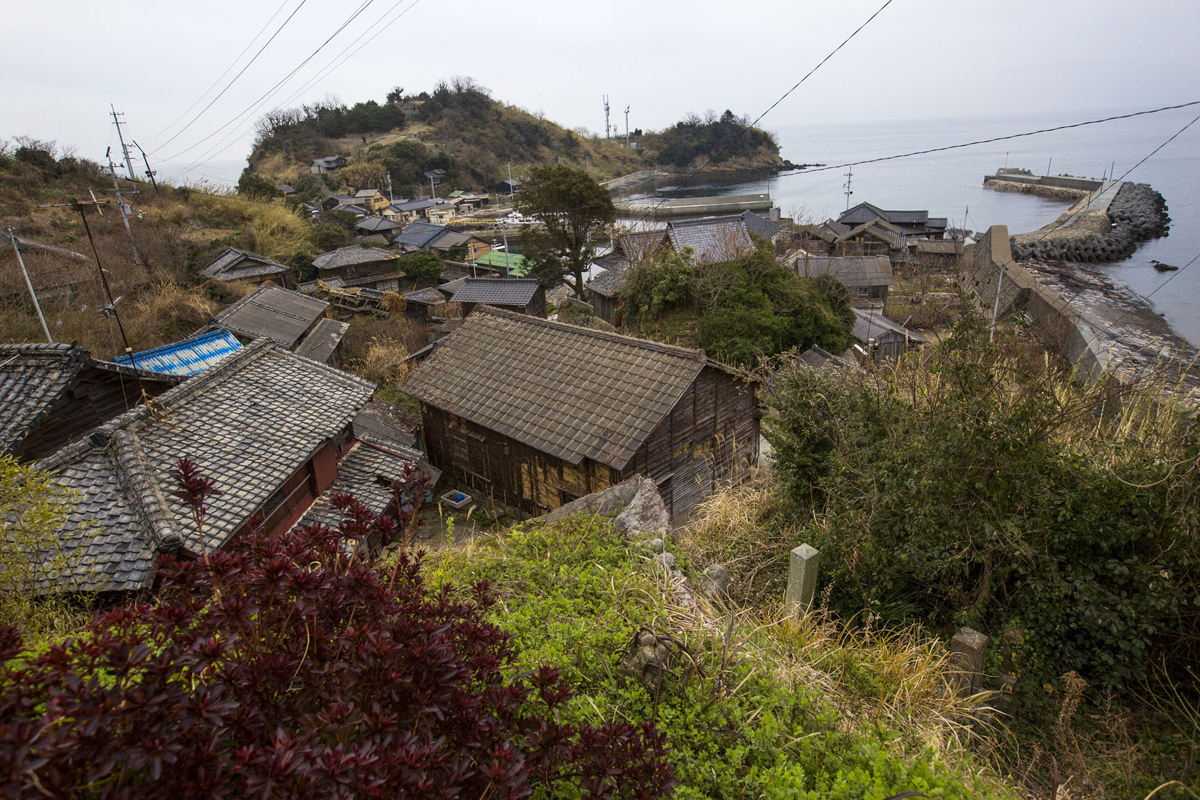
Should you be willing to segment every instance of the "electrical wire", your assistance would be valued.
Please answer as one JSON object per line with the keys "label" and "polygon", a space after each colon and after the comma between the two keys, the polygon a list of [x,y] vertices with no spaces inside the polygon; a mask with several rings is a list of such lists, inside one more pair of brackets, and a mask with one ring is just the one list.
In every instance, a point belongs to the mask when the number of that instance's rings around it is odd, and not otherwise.
{"label": "electrical wire", "polygon": [[196,100],[176,118],[162,129],[145,140],[150,141],[158,138],[182,119],[206,97],[234,67],[258,40],[290,0],[283,0],[274,13],[232,62]]}
{"label": "electrical wire", "polygon": [[173,155],[160,160],[171,161],[205,143],[232,125],[237,124],[239,120],[259,107],[317,55],[337,36],[371,5],[376,0],[364,0],[360,6],[323,42],[296,67],[281,79],[271,88],[249,106],[226,123],[196,143]]}
{"label": "electrical wire", "polygon": [[184,133],[197,121],[221,98],[258,58],[302,8],[308,0],[302,0],[288,17],[254,55],[218,94],[189,122],[169,139],[157,147],[162,149]]}
{"label": "electrical wire", "polygon": [[752,122],[746,125],[719,151],[657,202],[653,204],[635,225],[641,225],[664,203],[668,201],[702,171],[717,160],[744,136],[747,131],[756,126],[766,116],[812,76],[818,70],[842,49],[895,0],[887,0],[868,19],[861,24],[844,40]]}
{"label": "electrical wire", "polygon": [[[275,106],[275,110],[284,107],[313,86],[326,78],[383,33],[423,0],[414,0],[410,5],[381,27],[380,23],[385,19],[407,0],[400,0],[378,18],[376,22],[327,63],[316,75],[288,97]],[[229,133],[212,148],[205,152],[199,159],[176,174],[175,178],[209,161],[209,156],[218,151],[232,138],[244,132],[244,126],[240,126]],[[372,30],[376,30],[373,35],[347,55],[346,54]]]}

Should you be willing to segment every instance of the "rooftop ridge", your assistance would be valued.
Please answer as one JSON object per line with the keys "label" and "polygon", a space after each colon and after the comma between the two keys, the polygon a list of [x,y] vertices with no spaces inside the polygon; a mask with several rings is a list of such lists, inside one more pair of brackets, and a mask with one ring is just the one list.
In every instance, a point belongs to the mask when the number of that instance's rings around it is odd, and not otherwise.
{"label": "rooftop ridge", "polygon": [[119,477],[135,500],[150,529],[155,550],[172,551],[184,545],[184,537],[175,529],[174,518],[161,491],[157,477],[150,468],[139,439],[134,433],[127,430],[119,429],[113,431],[110,445],[113,458],[118,467]]}
{"label": "rooftop ridge", "polygon": [[577,334],[642,348],[703,362],[717,364],[710,360],[702,349],[693,349],[670,345],[625,335],[529,316],[484,304],[477,307],[472,315],[482,313]]}

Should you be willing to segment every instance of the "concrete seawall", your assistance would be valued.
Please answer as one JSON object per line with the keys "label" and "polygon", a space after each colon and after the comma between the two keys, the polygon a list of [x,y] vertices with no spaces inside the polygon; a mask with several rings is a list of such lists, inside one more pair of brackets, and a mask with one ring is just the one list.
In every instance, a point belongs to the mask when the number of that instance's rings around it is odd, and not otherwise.
{"label": "concrete seawall", "polygon": [[1096,197],[1104,197],[1104,190],[1098,195],[1088,195],[1088,201],[1068,212],[1069,219],[1059,221],[1037,232],[1014,237],[1012,244],[1013,256],[1019,260],[1069,261],[1083,263],[1109,263],[1124,260],[1133,254],[1140,243],[1151,238],[1167,235],[1170,221],[1164,197],[1147,185],[1127,182],[1118,185],[1107,202],[1096,203]]}
{"label": "concrete seawall", "polygon": [[1086,380],[1096,380],[1106,371],[1125,383],[1151,374],[1173,393],[1184,395],[1193,406],[1200,405],[1200,368],[1196,367],[1197,350],[1172,332],[1167,324],[1137,295],[1098,272],[1079,267],[1061,267],[1033,262],[1022,264],[1014,260],[1006,226],[994,226],[973,245],[964,262],[964,284],[973,291],[983,313],[990,318],[996,309],[997,320],[1019,317],[1064,354]]}

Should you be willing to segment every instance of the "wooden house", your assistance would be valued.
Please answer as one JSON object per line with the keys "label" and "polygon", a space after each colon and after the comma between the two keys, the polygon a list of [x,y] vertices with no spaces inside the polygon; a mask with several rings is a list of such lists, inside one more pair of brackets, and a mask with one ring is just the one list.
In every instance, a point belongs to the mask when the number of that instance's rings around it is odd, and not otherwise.
{"label": "wooden house", "polygon": [[530,514],[539,515],[640,473],[654,481],[672,514],[682,516],[721,485],[745,479],[758,454],[759,416],[753,388],[727,367],[707,359],[702,352],[554,322],[484,306],[477,309],[412,372],[399,388],[421,402],[426,452],[433,466],[452,472],[455,479]]}
{"label": "wooden house", "polygon": [[347,163],[346,159],[341,156],[334,155],[316,159],[313,160],[310,165],[310,171],[312,175],[319,175],[329,173],[345,167]]}
{"label": "wooden house", "polygon": [[462,304],[463,316],[469,316],[477,306],[484,304],[518,313],[539,317],[546,317],[546,293],[539,280],[522,278],[465,278],[461,287],[456,290],[452,296],[450,302]]}
{"label": "wooden house", "polygon": [[364,207],[370,214],[375,215],[379,214],[390,205],[389,199],[376,189],[364,189],[358,191],[354,196],[353,203],[360,206]]}
{"label": "wooden house", "polygon": [[[67,561],[64,578],[39,588],[41,592],[80,591],[114,594],[149,589],[154,583],[158,555],[167,553],[190,559],[216,552],[257,526],[267,534],[284,532],[303,520],[337,524],[338,515],[329,513],[331,492],[350,492],[378,514],[386,511],[391,500],[385,483],[403,476],[403,467],[421,457],[393,443],[380,447],[355,432],[353,422],[372,396],[374,384],[289,353],[269,340],[261,340],[162,395],[154,406],[139,405],[41,461],[37,466],[54,473],[54,482],[73,491],[70,510],[55,539]],[[183,457],[191,460],[205,477],[213,479],[221,493],[207,499],[203,531],[197,529],[189,507],[177,497],[170,473]]]}
{"label": "wooden house", "polygon": [[184,377],[161,374],[92,358],[89,351],[74,344],[0,344],[0,452],[24,460],[44,458],[83,433],[133,408],[144,397],[156,397],[182,382]]}
{"label": "wooden house", "polygon": [[890,258],[893,254],[903,256],[907,255],[907,243],[905,235],[899,228],[883,220],[876,218],[855,227],[836,239],[831,250],[831,256],[886,256]]}
{"label": "wooden house", "polygon": [[268,280],[278,280],[285,286],[288,267],[265,257],[235,248],[230,247],[206,266],[200,270],[200,275],[225,282],[238,280],[253,284],[260,284]]}
{"label": "wooden house", "polygon": [[393,252],[377,248],[352,245],[318,255],[312,262],[317,271],[319,280],[332,284],[338,278],[339,287],[362,287],[385,291],[399,291],[399,281],[405,275],[397,266],[399,255]]}
{"label": "wooden house", "polygon": [[423,326],[429,324],[431,315],[436,310],[445,309],[446,298],[443,293],[432,287],[427,287],[404,294],[405,304],[404,316]]}
{"label": "wooden house", "polygon": [[942,239],[949,222],[947,218],[930,217],[927,210],[884,210],[870,203],[863,202],[845,211],[838,219],[839,223],[852,227],[875,220],[881,220],[900,229],[905,236],[922,237],[932,239]]}
{"label": "wooden house", "polygon": [[793,262],[793,271],[800,277],[809,278],[827,274],[835,277],[850,290],[852,302],[859,305],[882,306],[886,304],[889,289],[893,282],[893,273],[890,260],[887,256],[853,257],[812,256],[802,251]]}
{"label": "wooden house", "polygon": [[910,250],[915,257],[916,261],[919,266],[930,270],[951,271],[957,270],[965,250],[964,242],[956,240],[943,239],[941,240],[916,240],[910,243]]}

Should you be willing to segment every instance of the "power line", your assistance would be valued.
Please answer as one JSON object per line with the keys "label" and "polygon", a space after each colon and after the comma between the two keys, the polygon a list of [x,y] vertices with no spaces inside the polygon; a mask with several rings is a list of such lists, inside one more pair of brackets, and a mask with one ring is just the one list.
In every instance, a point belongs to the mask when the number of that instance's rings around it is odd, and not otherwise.
{"label": "power line", "polygon": [[238,120],[251,112],[277,91],[324,48],[374,2],[374,0],[364,0],[362,4],[319,46],[296,67],[249,106],[226,123],[196,143],[172,156],[166,157],[162,160],[170,161],[200,146],[232,125],[236,124]]}
{"label": "power line", "polygon": [[162,148],[169,144],[185,132],[224,95],[257,59],[302,8],[308,0],[301,0],[297,6],[255,54],[216,96],[194,117],[169,139],[157,147]]}
{"label": "power line", "polygon": [[203,100],[236,65],[262,35],[290,0],[284,0],[255,36],[250,40],[246,46],[230,64],[196,100],[176,118],[162,129],[148,138],[147,141],[156,139],[176,124]]}
{"label": "power line", "polygon": [[[373,35],[343,58],[342,56],[385,19],[407,0],[400,0],[380,16],[367,31],[361,34],[328,63],[329,64],[287,98],[275,106],[276,109],[284,107],[294,99],[331,74],[378,37],[421,2],[421,0],[415,0],[386,24],[378,28]],[[239,127],[229,133],[216,145],[202,155],[200,159],[176,175],[181,175],[207,162],[209,156],[220,149],[227,141],[242,132],[243,128]]]}
{"label": "power line", "polygon": [[[804,175],[856,166],[883,162],[959,149],[1087,126],[1132,118],[1200,105],[1200,100],[1185,103],[1075,123],[1018,133],[893,155],[805,169],[798,173]],[[1126,175],[1146,160],[1144,159],[1125,173]],[[1151,154],[1156,153],[1167,141]]]}
{"label": "power line", "polygon": [[756,126],[768,114],[804,83],[890,5],[895,0],[886,0],[881,7],[859,26],[844,40],[752,122],[742,128],[735,137],[720,150],[661,199],[650,207],[646,213],[636,224],[640,224],[650,217],[656,209],[672,197],[685,186],[698,174],[718,159],[743,137],[747,131]]}

